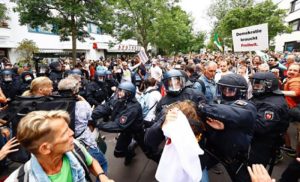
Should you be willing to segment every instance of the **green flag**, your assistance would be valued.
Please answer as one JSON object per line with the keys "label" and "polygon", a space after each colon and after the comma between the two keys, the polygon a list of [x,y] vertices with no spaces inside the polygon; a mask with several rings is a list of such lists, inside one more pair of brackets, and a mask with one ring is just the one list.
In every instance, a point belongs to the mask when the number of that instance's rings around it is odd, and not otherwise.
{"label": "green flag", "polygon": [[222,44],[221,39],[218,35],[219,34],[215,33],[214,38],[214,43],[218,48],[219,50],[223,52],[223,48]]}

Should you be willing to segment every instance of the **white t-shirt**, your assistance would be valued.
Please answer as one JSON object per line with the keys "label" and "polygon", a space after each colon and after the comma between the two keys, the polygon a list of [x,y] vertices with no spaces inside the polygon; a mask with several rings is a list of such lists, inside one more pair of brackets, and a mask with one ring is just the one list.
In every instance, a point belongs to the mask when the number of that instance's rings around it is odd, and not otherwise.
{"label": "white t-shirt", "polygon": [[156,65],[155,67],[151,66],[150,71],[150,73],[151,77],[155,79],[159,82],[161,81],[162,75],[162,69],[158,66]]}

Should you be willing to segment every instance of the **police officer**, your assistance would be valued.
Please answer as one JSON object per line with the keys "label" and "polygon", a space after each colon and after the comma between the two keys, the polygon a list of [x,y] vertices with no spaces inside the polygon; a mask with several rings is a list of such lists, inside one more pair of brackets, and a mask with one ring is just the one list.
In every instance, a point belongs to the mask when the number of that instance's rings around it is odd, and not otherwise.
{"label": "police officer", "polygon": [[101,121],[98,124],[99,129],[107,132],[120,133],[119,137],[118,137],[114,153],[115,157],[125,157],[125,165],[128,165],[131,161],[135,154],[132,147],[130,150],[128,146],[129,146],[133,138],[138,144],[147,156],[147,151],[144,142],[144,135],[143,124],[142,109],[139,103],[135,98],[136,89],[134,85],[130,82],[124,82],[119,85],[114,98],[104,104],[97,106],[93,112],[92,117],[94,121],[107,116],[111,116],[111,120],[107,122]]}
{"label": "police officer", "polygon": [[106,80],[108,93],[108,97],[111,97],[112,95],[115,91],[118,86],[119,83],[117,81],[113,76],[112,72],[108,70],[106,72]]}
{"label": "police officer", "polygon": [[49,67],[50,67],[50,71],[49,76],[50,79],[53,83],[53,92],[57,92],[58,90],[57,86],[58,86],[59,81],[63,78],[63,75],[62,66],[60,62],[56,61],[57,62],[52,62]]}
{"label": "police officer", "polygon": [[154,123],[151,127],[146,130],[145,137],[145,143],[149,149],[154,158],[159,158],[160,154],[159,146],[165,138],[161,129],[161,126],[164,121],[164,116],[166,112],[167,106],[175,102],[179,101],[190,100],[198,105],[199,102],[205,101],[204,95],[194,89],[187,87],[185,77],[181,71],[173,69],[165,73],[162,81],[167,93],[167,95],[160,100],[157,105],[156,112],[156,116]]}
{"label": "police officer", "polygon": [[105,79],[106,75],[105,70],[97,70],[95,74],[95,80],[91,82],[87,85],[87,91],[86,98],[88,102],[89,102],[91,106],[95,105],[95,106],[99,105],[104,101],[108,99],[108,94],[107,87],[105,81]]}
{"label": "police officer", "polygon": [[7,98],[8,100],[12,100],[14,99],[17,94],[18,96],[19,85],[20,85],[18,80],[16,79],[14,79],[14,75],[13,70],[9,69],[8,69],[1,71],[1,88],[4,94]]}
{"label": "police officer", "polygon": [[259,72],[254,74],[252,78],[253,96],[252,101],[254,102],[257,109],[257,117],[254,129],[254,134],[252,142],[250,160],[250,164],[258,164],[268,165],[272,156],[274,159],[276,155],[276,151],[278,151],[280,146],[280,140],[282,143],[282,135],[287,129],[289,125],[288,114],[288,107],[283,94],[279,89],[279,84],[278,80],[273,73],[269,72]]}
{"label": "police officer", "polygon": [[217,94],[219,97],[218,103],[206,104],[199,104],[199,111],[206,122],[207,126],[204,136],[206,140],[204,147],[205,151],[206,151],[204,156],[201,160],[204,164],[209,169],[219,162],[223,164],[227,171],[233,181],[247,182],[251,180],[247,171],[246,165],[248,158],[248,150],[249,150],[255,121],[257,112],[255,106],[251,102],[246,101],[247,89],[248,84],[242,76],[235,74],[229,74],[222,77],[217,84]]}
{"label": "police officer", "polygon": [[31,82],[34,78],[33,74],[30,72],[26,71],[22,73],[21,74],[21,82],[20,87],[18,93],[19,91],[19,95],[23,95],[21,94],[23,93],[27,90],[31,88],[30,87]]}

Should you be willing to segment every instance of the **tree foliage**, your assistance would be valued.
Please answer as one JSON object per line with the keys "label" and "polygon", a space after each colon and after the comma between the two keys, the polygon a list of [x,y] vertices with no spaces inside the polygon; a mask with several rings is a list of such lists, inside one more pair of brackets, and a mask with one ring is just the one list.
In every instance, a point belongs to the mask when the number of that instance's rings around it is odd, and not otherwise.
{"label": "tree foliage", "polygon": [[17,47],[16,50],[20,55],[19,61],[23,63],[30,63],[32,59],[34,53],[38,53],[39,49],[36,45],[36,43],[32,40],[24,39],[20,42],[19,42]]}
{"label": "tree foliage", "polygon": [[255,25],[264,23],[268,23],[269,40],[272,40],[277,34],[290,31],[289,27],[285,26],[283,22],[283,19],[285,15],[285,10],[279,9],[277,7],[271,0],[267,0],[263,2],[250,7],[240,8],[236,8],[229,11],[224,18],[220,21],[218,26],[216,30],[219,34],[225,38],[231,38],[232,30],[235,29]]}
{"label": "tree foliage", "polygon": [[17,0],[17,6],[14,10],[20,13],[20,18],[19,20],[22,25],[27,24],[33,27],[51,25],[55,25],[53,31],[59,34],[62,41],[70,40],[68,36],[71,36],[72,44],[72,49],[73,59],[76,60],[76,39],[83,41],[84,37],[88,37],[88,33],[85,28],[89,22],[97,25],[103,29],[107,31],[111,31],[114,26],[110,23],[112,10],[109,2],[101,0],[66,0],[60,1],[38,0]]}
{"label": "tree foliage", "polygon": [[152,1],[144,0],[117,0],[114,6],[115,29],[114,34],[119,40],[134,38],[147,50],[148,45],[150,44],[167,54],[174,52],[188,52],[194,49],[193,42],[201,40],[193,34],[192,27],[192,21],[189,15],[177,5],[178,0],[156,0]]}
{"label": "tree foliage", "polygon": [[164,50],[165,53],[169,54],[173,52],[187,52],[191,49],[193,41],[192,27],[192,23],[188,14],[179,7],[175,6],[163,11],[161,16],[158,17],[153,26],[154,30],[153,30],[151,39],[151,43],[155,44],[157,48]]}

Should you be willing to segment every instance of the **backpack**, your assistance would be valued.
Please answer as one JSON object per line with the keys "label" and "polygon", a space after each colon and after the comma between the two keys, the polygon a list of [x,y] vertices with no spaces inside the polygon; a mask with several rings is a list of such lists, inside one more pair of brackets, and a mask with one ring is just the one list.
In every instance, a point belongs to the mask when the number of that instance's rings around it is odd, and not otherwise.
{"label": "backpack", "polygon": [[138,98],[138,102],[139,102],[142,108],[143,119],[144,118],[145,118],[151,109],[152,109],[156,106],[157,102],[155,102],[155,104],[149,108],[148,104],[147,106],[147,102],[149,99],[150,93],[154,91],[157,91],[157,89],[152,89],[142,94],[140,98]]}
{"label": "backpack", "polygon": [[200,79],[198,79],[194,82],[196,83],[197,81],[201,86],[202,92],[205,96],[206,90],[206,88],[204,82]]}
{"label": "backpack", "polygon": [[[74,150],[72,152],[73,154],[79,162],[80,164],[83,168],[85,172],[85,177],[88,182],[92,182],[92,178],[91,180],[89,169],[86,163],[86,158],[83,151],[82,150],[76,143],[75,141],[74,143]],[[17,176],[17,181],[20,182],[25,182],[25,178],[26,180],[26,182],[29,181],[29,175],[28,171],[25,171],[25,164],[22,164],[19,168],[19,170]]]}
{"label": "backpack", "polygon": [[[0,117],[10,122],[10,127],[12,130],[12,135],[16,137],[18,123],[20,122],[21,118],[27,114],[32,111],[44,110],[48,111],[53,110],[64,110],[68,112],[71,120],[70,124],[70,128],[74,131],[75,127],[75,113],[76,97],[51,96],[47,97],[35,97],[22,96],[18,97],[10,103],[7,110],[5,114]],[[30,159],[30,154],[24,147],[20,146],[18,152],[10,153],[8,156],[12,161],[24,163]]]}

